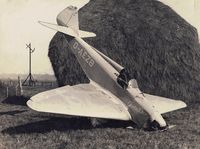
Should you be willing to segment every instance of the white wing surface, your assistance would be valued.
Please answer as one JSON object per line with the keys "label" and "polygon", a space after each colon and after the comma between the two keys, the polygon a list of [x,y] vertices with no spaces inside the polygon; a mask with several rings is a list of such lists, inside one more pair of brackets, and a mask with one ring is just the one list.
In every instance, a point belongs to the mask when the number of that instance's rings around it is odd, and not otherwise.
{"label": "white wing surface", "polygon": [[130,120],[130,115],[125,106],[117,99],[115,99],[109,96],[95,86],[90,84],[79,84],[81,85],[70,86],[66,86],[59,88],[40,93],[32,97],[27,103],[28,106],[34,110],[42,112],[46,112],[53,113],[70,115],[79,116],[90,117],[105,118],[109,119],[126,120]]}
{"label": "white wing surface", "polygon": [[144,93],[144,95],[151,103],[160,114],[162,114],[172,111],[183,108],[187,106],[183,101],[170,99],[168,98],[157,96]]}

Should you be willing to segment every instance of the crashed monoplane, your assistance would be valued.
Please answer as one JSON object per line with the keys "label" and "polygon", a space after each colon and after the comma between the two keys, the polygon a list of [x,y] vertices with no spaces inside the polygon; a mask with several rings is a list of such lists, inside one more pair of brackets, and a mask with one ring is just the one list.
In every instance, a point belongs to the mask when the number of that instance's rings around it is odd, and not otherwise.
{"label": "crashed monoplane", "polygon": [[53,24],[44,22],[38,22],[41,24],[56,31],[64,33],[70,49],[76,57],[83,70],[91,82],[87,84],[80,84],[72,86],[66,86],[43,92],[32,97],[27,103],[30,108],[37,111],[69,115],[96,118],[121,120],[128,121],[132,121],[141,127],[148,127],[154,130],[162,129],[166,129],[168,125],[162,116],[162,114],[182,108],[186,107],[186,105],[183,101],[170,99],[169,98],[161,97],[144,93],[140,90],[135,79],[129,79],[126,69],[99,51],[85,42],[82,38],[95,37],[95,33],[79,30],[78,13],[79,8],[73,6],[69,6],[57,15],[57,24]]}

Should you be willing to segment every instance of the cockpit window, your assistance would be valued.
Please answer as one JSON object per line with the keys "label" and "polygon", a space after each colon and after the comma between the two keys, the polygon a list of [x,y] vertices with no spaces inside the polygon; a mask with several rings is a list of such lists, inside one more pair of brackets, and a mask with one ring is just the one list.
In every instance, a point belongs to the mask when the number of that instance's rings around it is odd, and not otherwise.
{"label": "cockpit window", "polygon": [[117,82],[123,89],[127,89],[129,80],[129,76],[127,72],[126,72],[124,68],[123,70],[121,70],[117,78]]}

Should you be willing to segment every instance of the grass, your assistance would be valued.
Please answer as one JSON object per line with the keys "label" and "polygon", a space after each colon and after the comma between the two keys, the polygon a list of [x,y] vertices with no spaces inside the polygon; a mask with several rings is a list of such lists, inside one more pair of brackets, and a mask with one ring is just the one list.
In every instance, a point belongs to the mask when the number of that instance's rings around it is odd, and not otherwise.
{"label": "grass", "polygon": [[6,148],[10,149],[17,148],[78,148],[166,148],[200,148],[199,142],[200,138],[200,103],[198,102],[189,103],[187,108],[163,115],[168,123],[177,125],[176,127],[164,132],[159,131],[155,132],[143,131],[145,130],[134,127],[133,130],[124,128],[126,125],[120,121],[109,121],[99,127],[95,128],[92,127],[90,121],[86,118],[74,117],[36,112],[25,106],[14,104],[10,104],[0,103],[0,148]]}

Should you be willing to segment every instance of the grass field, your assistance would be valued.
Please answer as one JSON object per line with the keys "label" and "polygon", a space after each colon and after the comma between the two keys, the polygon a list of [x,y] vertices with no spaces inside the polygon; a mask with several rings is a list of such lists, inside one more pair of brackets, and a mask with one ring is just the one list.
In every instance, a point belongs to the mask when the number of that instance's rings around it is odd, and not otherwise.
{"label": "grass field", "polygon": [[[16,98],[16,103],[12,104],[4,103],[0,103],[0,149],[9,148],[7,149],[20,148],[90,148],[139,148],[175,148],[185,149],[190,148],[200,148],[200,102],[188,103],[188,107],[184,109],[166,114],[165,118],[169,124],[173,124],[178,126],[164,132],[151,132],[138,129],[139,128],[129,129],[125,128],[126,124],[119,121],[110,121],[96,128],[92,127],[88,118],[68,117],[67,116],[42,113],[36,112],[21,104],[20,100],[24,101],[24,96],[23,99]],[[39,91],[38,89],[34,94]]]}

